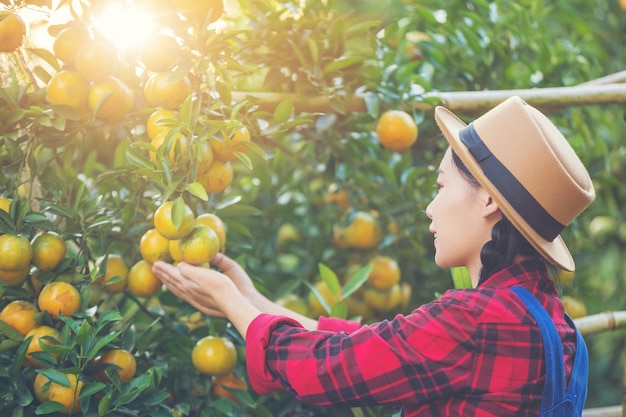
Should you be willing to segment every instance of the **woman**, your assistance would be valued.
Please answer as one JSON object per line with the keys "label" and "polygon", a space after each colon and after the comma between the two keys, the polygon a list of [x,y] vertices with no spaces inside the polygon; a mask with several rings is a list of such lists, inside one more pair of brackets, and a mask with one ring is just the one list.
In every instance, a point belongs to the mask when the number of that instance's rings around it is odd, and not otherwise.
{"label": "woman", "polygon": [[[220,253],[212,264],[222,272],[185,265],[153,264],[155,272],[172,292],[207,314],[227,317],[245,338],[248,373],[252,387],[260,394],[286,389],[302,400],[321,405],[362,406],[385,404],[402,406],[404,416],[523,416],[580,414],[586,395],[586,347],[565,312],[547,272],[546,263],[573,271],[574,262],[559,233],[594,199],[594,192],[589,175],[565,139],[543,114],[517,97],[511,97],[467,126],[442,106],[436,109],[435,118],[450,146],[439,165],[437,183],[438,193],[426,210],[434,240],[436,264],[444,268],[468,266],[474,289],[454,290],[407,315],[369,325],[322,317],[318,321],[297,315],[262,296],[239,265]],[[550,414],[554,406],[562,414]],[[567,384],[569,393],[562,392]]]}

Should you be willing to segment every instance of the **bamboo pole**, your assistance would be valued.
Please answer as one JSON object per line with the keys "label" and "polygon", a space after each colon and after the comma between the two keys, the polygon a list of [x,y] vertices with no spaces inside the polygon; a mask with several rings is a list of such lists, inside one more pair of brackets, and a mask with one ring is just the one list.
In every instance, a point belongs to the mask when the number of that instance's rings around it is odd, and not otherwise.
{"label": "bamboo pole", "polygon": [[618,405],[619,406],[613,406],[594,408],[584,409],[582,413],[583,417],[622,417],[622,406]]}
{"label": "bamboo pole", "polygon": [[[491,108],[502,101],[514,95],[518,95],[530,104],[540,108],[554,108],[574,106],[626,103],[626,83],[612,83],[606,84],[600,78],[577,86],[510,90],[477,91],[435,92],[426,93],[425,97],[440,99],[440,104],[455,112],[481,112]],[[273,111],[279,103],[288,100],[292,101],[297,112],[319,112],[323,113],[333,111],[331,104],[331,99],[340,103],[345,113],[363,112],[367,109],[362,95],[350,94],[341,97],[309,96],[293,93],[249,92],[232,92],[232,100],[239,101],[249,99],[259,106],[260,110]],[[432,111],[434,106],[420,101],[412,103],[415,108],[426,111]],[[626,74],[618,73],[611,76],[615,79],[626,80]]]}
{"label": "bamboo pole", "polygon": [[617,329],[626,327],[626,311],[617,311],[613,312],[606,312],[584,317],[578,318],[574,320],[576,326],[583,336],[585,336],[604,331]]}

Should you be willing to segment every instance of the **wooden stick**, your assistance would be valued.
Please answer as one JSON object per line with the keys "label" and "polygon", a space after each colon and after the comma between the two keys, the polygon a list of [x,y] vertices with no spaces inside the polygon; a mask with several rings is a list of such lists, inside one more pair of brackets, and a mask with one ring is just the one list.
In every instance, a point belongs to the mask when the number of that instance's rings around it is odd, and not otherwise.
{"label": "wooden stick", "polygon": [[616,311],[614,312],[606,312],[589,316],[582,317],[574,320],[577,327],[583,336],[585,336],[605,331],[615,330],[621,328],[626,327],[626,311]]}
{"label": "wooden stick", "polygon": [[[512,90],[436,92],[427,93],[426,97],[440,99],[440,104],[455,112],[480,112],[488,110],[507,98],[517,95],[534,106],[545,109],[565,107],[605,104],[626,103],[626,84],[620,83],[603,84],[598,79],[584,85],[568,87],[559,87]],[[316,112],[325,113],[334,111],[329,97],[321,96],[305,96],[300,94],[290,93],[244,92],[233,92],[232,96],[234,101],[241,101],[247,98],[258,105],[261,110],[273,111],[279,103],[288,100],[293,101],[296,112]],[[360,112],[366,112],[365,103],[361,95],[350,94],[345,96],[333,98],[341,103],[345,113]],[[426,111],[431,111],[435,108],[429,104],[420,101],[412,103],[415,108]],[[626,77],[625,73],[618,77]]]}
{"label": "wooden stick", "polygon": [[622,405],[614,406],[584,409],[582,413],[582,417],[622,417]]}

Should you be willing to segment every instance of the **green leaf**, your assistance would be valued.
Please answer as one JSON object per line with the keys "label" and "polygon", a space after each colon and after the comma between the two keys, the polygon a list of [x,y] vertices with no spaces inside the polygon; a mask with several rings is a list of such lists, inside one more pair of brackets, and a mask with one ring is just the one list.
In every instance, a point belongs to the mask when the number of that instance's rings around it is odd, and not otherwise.
{"label": "green leaf", "polygon": [[205,189],[201,184],[197,182],[194,182],[187,185],[186,190],[195,196],[203,201],[208,201],[208,195]]}
{"label": "green leaf", "polygon": [[345,319],[347,316],[347,305],[342,301],[338,301],[333,304],[333,305],[330,312],[330,316]]}
{"label": "green leaf", "polygon": [[305,284],[311,291],[320,303],[326,312],[330,313],[331,309],[330,307],[324,298],[320,293],[315,287],[315,286],[308,282],[305,282]]}
{"label": "green leaf", "polygon": [[62,404],[54,401],[45,401],[38,406],[35,411],[36,415],[50,414],[61,410],[65,408],[66,407]]}
{"label": "green leaf", "polygon": [[179,197],[175,199],[171,209],[171,213],[173,226],[178,230],[182,224],[185,210],[185,203],[182,197]]}
{"label": "green leaf", "polygon": [[469,271],[467,267],[455,267],[450,270],[453,279],[454,287],[458,289],[461,288],[472,288],[472,283]]}
{"label": "green leaf", "polygon": [[320,272],[321,279],[326,283],[332,295],[338,296],[341,290],[341,286],[338,278],[334,271],[333,271],[325,265],[321,263],[318,263],[318,267]]}
{"label": "green leaf", "polygon": [[273,114],[273,122],[278,124],[286,122],[292,116],[294,108],[292,100],[286,100],[280,103],[279,103],[276,109]]}
{"label": "green leaf", "polygon": [[323,70],[324,74],[330,74],[349,67],[355,65],[360,64],[364,61],[364,57],[358,56],[350,56],[348,57],[340,58],[333,61],[326,66]]}
{"label": "green leaf", "polygon": [[94,333],[93,328],[87,320],[83,320],[80,326],[78,333],[76,334],[75,341],[79,346],[83,346],[89,337],[93,335]]}
{"label": "green leaf", "polygon": [[346,283],[343,288],[341,298],[345,299],[357,290],[366,282],[369,275],[373,267],[373,264],[368,264],[361,268],[355,273],[350,278]]}

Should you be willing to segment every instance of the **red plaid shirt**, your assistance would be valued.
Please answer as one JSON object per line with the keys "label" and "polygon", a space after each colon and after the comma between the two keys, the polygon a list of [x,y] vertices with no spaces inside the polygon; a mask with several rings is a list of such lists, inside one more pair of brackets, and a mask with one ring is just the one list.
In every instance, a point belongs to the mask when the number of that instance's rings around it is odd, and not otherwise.
{"label": "red plaid shirt", "polygon": [[403,406],[404,416],[494,416],[539,416],[544,377],[544,352],[540,329],[520,299],[508,288],[515,285],[522,286],[534,294],[551,316],[563,341],[566,374],[570,376],[575,350],[575,333],[564,320],[564,308],[543,264],[536,261],[527,261],[503,270],[489,278],[476,289],[449,290],[438,300],[422,306],[406,316],[398,315],[394,319],[362,326],[355,322],[321,318],[318,331],[307,331],[296,322],[285,317],[261,315],[251,323],[247,332],[247,364],[251,385],[257,393],[267,393],[285,388],[301,400],[316,404],[354,407],[385,404]]}

